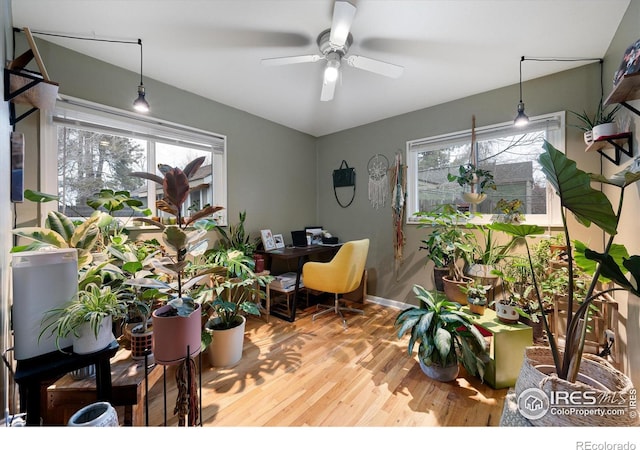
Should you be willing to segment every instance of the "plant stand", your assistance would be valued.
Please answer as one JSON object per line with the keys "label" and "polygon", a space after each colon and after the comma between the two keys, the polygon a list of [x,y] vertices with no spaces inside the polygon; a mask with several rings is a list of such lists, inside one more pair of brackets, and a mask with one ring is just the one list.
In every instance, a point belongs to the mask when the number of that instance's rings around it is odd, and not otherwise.
{"label": "plant stand", "polygon": [[500,389],[515,386],[522,365],[525,349],[533,344],[532,328],[523,324],[506,325],[498,321],[495,311],[487,308],[484,315],[480,316],[472,314],[468,307],[463,307],[462,311],[467,313],[471,322],[479,328],[482,333],[490,339],[489,349],[490,361],[486,364],[484,379],[493,389]]}

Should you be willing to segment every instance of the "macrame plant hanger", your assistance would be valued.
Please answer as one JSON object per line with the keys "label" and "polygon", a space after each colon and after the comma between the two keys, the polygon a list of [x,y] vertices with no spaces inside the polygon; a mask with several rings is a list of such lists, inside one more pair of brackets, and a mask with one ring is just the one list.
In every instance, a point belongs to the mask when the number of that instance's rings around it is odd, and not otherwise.
{"label": "macrame plant hanger", "polygon": [[391,204],[393,215],[393,228],[394,226],[393,237],[395,267],[396,275],[403,259],[403,248],[405,243],[405,239],[403,229],[403,221],[405,209],[406,189],[406,167],[402,162],[402,153],[398,151],[395,157],[395,164],[391,171],[391,178],[390,182],[392,186],[392,195]]}

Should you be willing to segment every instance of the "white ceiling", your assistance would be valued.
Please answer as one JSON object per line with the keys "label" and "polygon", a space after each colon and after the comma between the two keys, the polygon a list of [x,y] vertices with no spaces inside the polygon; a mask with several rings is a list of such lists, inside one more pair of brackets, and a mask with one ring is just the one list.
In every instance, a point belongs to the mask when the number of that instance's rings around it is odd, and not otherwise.
{"label": "white ceiling", "polygon": [[[143,41],[144,76],[166,83],[315,136],[319,136],[490,90],[518,83],[520,57],[603,57],[631,0],[351,0],[357,8],[351,29],[354,41],[347,54],[365,56],[403,66],[405,71],[399,79],[392,79],[344,65],[333,102],[320,102],[323,62],[267,67],[261,64],[261,59],[318,53],[316,37],[331,25],[334,0],[12,0],[13,27],[91,38]],[[139,73],[140,55],[138,46],[115,48],[111,43],[51,37],[35,36]],[[525,62],[523,66],[523,81],[581,65],[587,62]],[[153,109],[153,90],[147,88],[147,97]]]}

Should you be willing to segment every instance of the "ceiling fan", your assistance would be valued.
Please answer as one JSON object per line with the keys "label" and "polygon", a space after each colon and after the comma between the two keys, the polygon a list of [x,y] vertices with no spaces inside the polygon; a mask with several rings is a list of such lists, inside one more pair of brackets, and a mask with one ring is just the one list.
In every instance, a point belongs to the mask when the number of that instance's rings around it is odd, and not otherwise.
{"label": "ceiling fan", "polygon": [[316,39],[320,54],[270,58],[262,59],[262,65],[273,66],[312,62],[327,60],[325,68],[320,101],[329,101],[333,99],[341,65],[345,62],[350,66],[392,78],[397,78],[402,75],[404,68],[397,65],[358,55],[347,55],[349,48],[353,42],[353,38],[350,32],[351,25],[356,12],[356,6],[344,0],[336,0],[333,13],[331,28],[323,31]]}

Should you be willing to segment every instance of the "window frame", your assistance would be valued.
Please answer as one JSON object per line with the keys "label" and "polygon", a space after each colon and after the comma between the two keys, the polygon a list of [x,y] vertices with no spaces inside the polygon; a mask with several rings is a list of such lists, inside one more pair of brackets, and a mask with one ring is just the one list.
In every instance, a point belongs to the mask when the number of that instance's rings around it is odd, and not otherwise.
{"label": "window frame", "polygon": [[[59,125],[105,132],[111,132],[147,141],[147,172],[156,173],[156,143],[160,142],[212,152],[212,159],[214,186],[212,204],[224,207],[216,215],[219,225],[224,226],[228,225],[227,208],[227,192],[228,188],[227,167],[227,137],[224,135],[118,109],[76,98],[60,95],[53,112],[41,110],[40,130],[40,185],[43,192],[58,193],[57,169],[58,165],[57,130]],[[44,222],[49,211],[57,210],[57,204],[42,203],[40,222]],[[148,181],[147,191],[149,200],[155,198],[157,187],[155,183]],[[150,208],[155,212],[155,203]]]}
{"label": "window frame", "polygon": [[[412,140],[406,142],[407,179],[406,198],[406,225],[416,225],[421,223],[416,215],[418,211],[417,177],[417,154],[426,150],[445,147],[464,141],[471,142],[472,129]],[[512,122],[506,122],[475,128],[476,140],[482,140],[488,138],[521,134],[531,131],[547,130],[547,141],[564,153],[566,138],[566,111],[560,111],[531,117],[528,125],[524,127],[515,127]],[[547,214],[526,214],[524,223],[538,225],[546,228],[562,226],[560,211],[560,201],[548,182],[546,187],[547,209]],[[471,221],[480,224],[490,224],[493,214],[479,214]],[[552,128],[548,127],[550,123],[554,124]]]}

